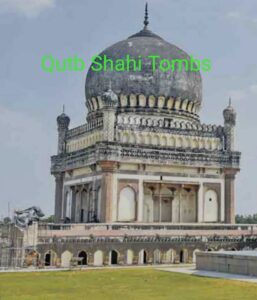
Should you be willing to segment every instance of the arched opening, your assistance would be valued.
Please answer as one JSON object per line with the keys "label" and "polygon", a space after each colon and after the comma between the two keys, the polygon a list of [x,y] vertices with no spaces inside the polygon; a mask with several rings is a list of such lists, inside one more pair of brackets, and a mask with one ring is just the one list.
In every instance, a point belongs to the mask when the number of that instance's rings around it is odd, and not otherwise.
{"label": "arched opening", "polygon": [[154,261],[153,259],[154,264],[160,264],[161,262],[161,255],[160,250],[156,249],[154,252]]}
{"label": "arched opening", "polygon": [[147,254],[145,250],[143,253],[143,263],[146,264],[147,262]]}
{"label": "arched opening", "polygon": [[94,265],[97,266],[102,266],[103,264],[103,252],[101,250],[97,250],[94,254]]}
{"label": "arched opening", "polygon": [[54,251],[50,250],[45,254],[45,258],[44,262],[45,266],[51,266],[55,264],[56,258],[56,253]]}
{"label": "arched opening", "polygon": [[184,249],[180,251],[180,263],[187,263],[187,250]]}
{"label": "arched opening", "polygon": [[231,251],[238,251],[234,248],[232,248]]}
{"label": "arched opening", "polygon": [[79,259],[80,257],[79,265],[87,265],[87,253],[85,251],[81,251],[78,255]]}
{"label": "arched opening", "polygon": [[205,194],[204,203],[204,221],[207,222],[218,222],[218,197],[216,191],[212,190],[208,190]]}
{"label": "arched opening", "polygon": [[147,253],[143,248],[139,253],[139,264],[147,264]]}
{"label": "arched opening", "polygon": [[137,220],[136,219],[136,203],[135,194],[134,190],[130,187],[126,187],[122,189],[120,193],[118,209],[118,221],[128,222]]}
{"label": "arched opening", "polygon": [[118,255],[117,251],[113,250],[112,250],[110,254],[111,254],[110,260],[111,264],[111,265],[115,265],[118,264]]}
{"label": "arched opening", "polygon": [[173,249],[169,249],[165,254],[165,258],[163,262],[168,264],[170,263],[174,263],[176,253],[175,252]]}
{"label": "arched opening", "polygon": [[183,263],[184,261],[183,262],[184,258],[184,254],[182,249],[180,252],[180,263]]}
{"label": "arched opening", "polygon": [[209,252],[214,251],[210,248],[208,248],[207,252]]}
{"label": "arched opening", "polygon": [[153,214],[154,210],[154,204],[152,192],[150,189],[144,189],[144,198],[143,215],[143,221],[146,222],[153,222],[154,216]]}
{"label": "arched opening", "polygon": [[191,223],[195,222],[196,218],[196,191],[192,188],[183,189],[181,191],[181,198],[179,203],[178,204],[178,210],[179,216],[177,216],[177,220],[178,219],[183,223]]}
{"label": "arched opening", "polygon": [[51,253],[50,252],[46,254],[45,257],[45,266],[50,266],[51,264]]}
{"label": "arched opening", "polygon": [[156,136],[153,136],[152,143],[154,145],[159,145],[160,144],[160,140],[158,135],[154,135]]}
{"label": "arched opening", "polygon": [[195,263],[196,263],[196,253],[201,251],[199,249],[195,249],[193,252],[192,262]]}

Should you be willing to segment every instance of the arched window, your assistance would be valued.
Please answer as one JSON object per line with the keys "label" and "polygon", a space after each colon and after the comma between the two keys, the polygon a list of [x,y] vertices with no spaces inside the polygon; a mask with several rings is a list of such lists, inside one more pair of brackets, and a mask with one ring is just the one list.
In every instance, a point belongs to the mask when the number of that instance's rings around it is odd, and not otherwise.
{"label": "arched window", "polygon": [[160,140],[158,135],[154,135],[152,140],[152,144],[155,145],[159,145],[160,144]]}
{"label": "arched window", "polygon": [[166,146],[167,146],[167,140],[166,136],[163,136],[161,139],[161,145]]}
{"label": "arched window", "polygon": [[176,138],[172,137],[170,139],[170,145],[171,147],[175,147],[175,146],[176,142],[175,144],[175,139]]}
{"label": "arched window", "polygon": [[136,219],[136,203],[135,194],[134,190],[130,187],[126,187],[122,189],[120,193],[118,209],[118,221],[128,222],[131,221],[135,221]]}
{"label": "arched window", "polygon": [[204,203],[204,221],[207,222],[218,222],[218,197],[216,191],[212,190],[208,190],[205,194]]}

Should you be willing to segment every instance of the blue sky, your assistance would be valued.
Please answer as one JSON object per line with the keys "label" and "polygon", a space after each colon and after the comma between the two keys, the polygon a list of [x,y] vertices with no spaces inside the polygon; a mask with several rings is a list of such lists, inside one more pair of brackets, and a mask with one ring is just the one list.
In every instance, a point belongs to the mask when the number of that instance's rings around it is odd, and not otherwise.
{"label": "blue sky", "polygon": [[[39,205],[46,214],[52,214],[54,206],[54,179],[50,174],[50,155],[55,154],[57,146],[56,117],[61,111],[62,105],[65,104],[67,114],[71,117],[71,128],[85,122],[86,114],[84,88],[86,72],[44,73],[40,67],[41,55],[50,54],[60,58],[78,55],[89,61],[91,57],[110,45],[129,36],[142,28],[145,1],[137,0],[93,0],[0,0],[0,135],[1,139],[0,162],[1,171],[0,176],[1,189],[0,200],[0,215],[6,215],[9,201],[12,208],[25,208],[31,205]],[[242,153],[241,171],[236,180],[237,213],[257,213],[257,140],[256,136],[257,120],[257,0],[216,0],[212,1],[200,0],[149,0],[150,29],[197,58],[209,58],[212,62],[212,72],[202,73],[203,81],[203,105],[201,113],[201,121],[210,124],[223,124],[222,111],[228,103],[228,96],[232,97],[233,104],[237,112],[237,147]]]}

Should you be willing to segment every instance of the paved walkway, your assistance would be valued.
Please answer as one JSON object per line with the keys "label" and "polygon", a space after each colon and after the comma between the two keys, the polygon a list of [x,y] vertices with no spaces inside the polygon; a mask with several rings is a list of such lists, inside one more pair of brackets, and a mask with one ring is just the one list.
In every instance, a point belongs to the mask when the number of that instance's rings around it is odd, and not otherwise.
{"label": "paved walkway", "polygon": [[172,267],[156,268],[157,270],[169,272],[181,273],[191,275],[209,277],[215,278],[219,278],[233,280],[249,282],[253,283],[257,283],[257,277],[237,274],[225,273],[210,271],[196,270],[194,266],[187,266],[183,267]]}

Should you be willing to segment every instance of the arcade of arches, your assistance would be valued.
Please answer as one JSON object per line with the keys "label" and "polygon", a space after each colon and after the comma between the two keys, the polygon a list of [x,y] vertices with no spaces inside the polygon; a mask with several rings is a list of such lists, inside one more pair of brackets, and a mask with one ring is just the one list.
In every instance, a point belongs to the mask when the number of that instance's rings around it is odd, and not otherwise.
{"label": "arcade of arches", "polygon": [[[199,248],[193,249],[183,248],[177,249],[171,248],[167,250],[156,248],[152,250],[142,248],[141,250],[137,251],[130,249],[119,251],[115,249],[108,251],[101,250],[97,250],[93,252],[83,250],[78,253],[73,254],[67,250],[60,254],[60,259],[55,252],[51,250],[45,253],[43,257],[43,265],[47,267],[48,266],[60,266],[68,269],[71,265],[71,261],[77,261],[77,265],[82,266],[92,266],[115,265],[132,265],[155,264],[164,264],[195,263],[196,259],[196,253],[203,250],[197,249]],[[208,248],[204,251],[211,251],[213,250]],[[230,248],[231,251],[235,250],[235,248]]]}
{"label": "arcade of arches", "polygon": [[[187,183],[183,184],[177,184],[166,182],[142,182],[142,184],[135,180],[117,180],[117,199],[112,197],[112,211],[109,217],[110,221],[117,222],[141,222],[148,223],[159,222],[182,223],[194,223],[198,222],[215,223],[224,220],[224,210],[221,209],[222,204],[219,183],[215,187],[201,186],[197,183],[191,184]],[[90,223],[103,222],[106,215],[105,209],[107,200],[102,197],[101,187],[94,188],[91,183],[66,188],[64,205],[63,210],[63,219],[73,223]],[[116,193],[112,191],[112,195]],[[223,210],[223,217],[221,214]]]}

